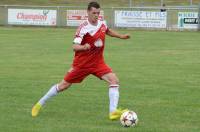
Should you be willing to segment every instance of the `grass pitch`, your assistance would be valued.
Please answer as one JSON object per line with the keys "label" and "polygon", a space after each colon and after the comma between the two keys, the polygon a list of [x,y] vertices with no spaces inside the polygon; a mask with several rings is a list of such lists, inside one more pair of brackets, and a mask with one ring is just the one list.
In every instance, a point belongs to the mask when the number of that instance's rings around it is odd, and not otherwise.
{"label": "grass pitch", "polygon": [[98,132],[133,132],[194,132],[198,132],[200,128],[199,124],[200,120],[200,102],[199,98],[200,94],[200,42],[199,32],[175,32],[153,31],[131,31],[119,30],[119,32],[124,33],[128,32],[132,36],[130,40],[123,40],[107,37],[105,53],[105,60],[113,69],[117,74],[120,79],[121,88],[120,89],[120,107],[127,108],[137,112],[139,119],[139,125],[135,128],[123,128],[118,121],[112,121],[108,120],[108,91],[107,84],[92,76],[90,76],[80,84],[73,85],[71,88],[50,100],[45,106],[37,118],[31,118],[31,109],[33,105],[40,97],[46,93],[50,86],[56,83],[62,79],[65,73],[69,69],[73,56],[73,52],[71,48],[74,33],[76,29],[42,28],[10,28],[0,27],[0,114],[0,131],[3,132]]}

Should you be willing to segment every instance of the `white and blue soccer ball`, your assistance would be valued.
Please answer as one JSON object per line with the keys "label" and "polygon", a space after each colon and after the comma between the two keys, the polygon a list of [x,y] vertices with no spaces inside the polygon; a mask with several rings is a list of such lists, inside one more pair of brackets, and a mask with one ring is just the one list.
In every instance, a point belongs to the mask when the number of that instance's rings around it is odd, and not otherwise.
{"label": "white and blue soccer ball", "polygon": [[136,113],[133,111],[129,110],[125,112],[121,115],[120,120],[121,123],[123,127],[135,127],[138,123],[138,117]]}

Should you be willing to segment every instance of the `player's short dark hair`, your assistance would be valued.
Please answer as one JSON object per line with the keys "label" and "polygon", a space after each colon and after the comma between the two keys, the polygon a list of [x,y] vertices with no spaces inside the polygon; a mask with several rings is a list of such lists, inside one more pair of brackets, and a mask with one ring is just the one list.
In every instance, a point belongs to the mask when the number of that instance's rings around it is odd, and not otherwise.
{"label": "player's short dark hair", "polygon": [[97,9],[101,8],[100,7],[100,5],[96,2],[90,2],[88,5],[87,11],[88,10],[89,10],[93,7]]}

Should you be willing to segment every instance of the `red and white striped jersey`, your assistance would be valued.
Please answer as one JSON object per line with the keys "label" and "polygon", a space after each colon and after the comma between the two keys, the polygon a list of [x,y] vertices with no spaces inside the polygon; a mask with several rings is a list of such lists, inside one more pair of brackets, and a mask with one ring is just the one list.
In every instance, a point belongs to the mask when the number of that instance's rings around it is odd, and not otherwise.
{"label": "red and white striped jersey", "polygon": [[91,48],[90,50],[84,51],[76,51],[74,57],[73,63],[73,67],[90,68],[96,67],[99,63],[100,64],[104,63],[103,52],[104,51],[105,39],[106,32],[109,30],[107,26],[105,21],[98,20],[98,24],[95,26],[91,24],[90,24],[88,20],[87,20],[82,23],[81,23],[76,32],[73,43],[83,45],[87,43],[90,44]]}

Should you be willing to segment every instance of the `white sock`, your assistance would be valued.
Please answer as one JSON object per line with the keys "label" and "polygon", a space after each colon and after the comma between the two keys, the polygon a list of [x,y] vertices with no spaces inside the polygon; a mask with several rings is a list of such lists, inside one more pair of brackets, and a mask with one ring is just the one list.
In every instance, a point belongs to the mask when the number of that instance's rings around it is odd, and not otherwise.
{"label": "white sock", "polygon": [[39,101],[39,103],[43,106],[48,99],[58,94],[58,90],[57,89],[58,85],[57,84],[53,86],[49,89],[49,90]]}
{"label": "white sock", "polygon": [[112,112],[116,110],[118,105],[119,95],[119,85],[115,84],[116,85],[110,85],[109,88],[109,101],[110,99],[109,111]]}

